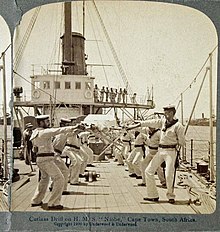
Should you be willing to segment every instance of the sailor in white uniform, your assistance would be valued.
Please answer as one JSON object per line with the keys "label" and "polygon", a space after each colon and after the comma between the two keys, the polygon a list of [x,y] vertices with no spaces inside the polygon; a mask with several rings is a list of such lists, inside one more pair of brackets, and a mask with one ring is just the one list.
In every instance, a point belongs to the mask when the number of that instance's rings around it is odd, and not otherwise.
{"label": "sailor in white uniform", "polygon": [[130,129],[139,126],[148,127],[161,128],[161,134],[159,148],[158,152],[151,161],[147,168],[145,172],[146,176],[147,193],[147,197],[144,198],[144,200],[151,201],[158,201],[159,197],[155,182],[154,175],[159,166],[165,161],[166,167],[165,173],[167,189],[167,196],[169,203],[174,204],[175,200],[174,188],[173,186],[174,182],[175,164],[177,156],[177,149],[180,150],[181,146],[184,146],[185,142],[184,128],[182,124],[175,118],[175,112],[176,114],[175,106],[171,105],[164,107],[164,112],[165,118],[148,120],[140,122],[134,126],[130,126]]}
{"label": "sailor in white uniform", "polygon": [[123,146],[122,155],[125,160],[128,158],[129,152],[131,152],[132,148],[132,143],[134,140],[134,136],[131,132],[124,130],[123,130],[121,139]]}
{"label": "sailor in white uniform", "polygon": [[[146,143],[147,147],[146,156],[141,162],[141,163],[142,183],[138,184],[138,186],[146,186],[146,184],[145,171],[150,162],[158,151],[159,144],[160,140],[160,136],[161,132],[160,129],[152,128],[149,127],[148,137]],[[162,187],[164,187],[166,186],[166,182],[163,169],[160,165],[156,171]]]}
{"label": "sailor in white uniform", "polygon": [[94,167],[93,162],[93,157],[94,153],[92,149],[89,146],[89,137],[91,134],[91,132],[87,131],[83,132],[80,135],[81,142],[82,144],[80,148],[83,152],[87,154],[88,158],[89,159],[87,159],[85,164],[88,164],[85,166],[90,167]]}
{"label": "sailor in white uniform", "polygon": [[141,174],[141,162],[145,156],[145,146],[147,138],[146,129],[147,128],[144,128],[139,131],[135,131],[137,135],[136,136],[134,143],[134,147],[132,151],[129,155],[126,161],[127,165],[128,165],[128,169],[131,174],[128,176],[132,177],[136,177],[138,179],[142,179]]}
{"label": "sailor in white uniform", "polygon": [[[83,167],[83,159],[80,154],[80,148],[81,144],[79,136],[79,134],[83,131],[81,126],[81,129],[76,129],[72,135],[68,135],[67,141],[64,148],[63,153],[64,155],[68,156],[71,162],[70,166],[69,167],[69,180],[71,185],[79,185],[79,176],[82,171]],[[76,124],[75,120],[72,120],[72,125],[74,125]]]}
{"label": "sailor in white uniform", "polygon": [[[64,177],[64,187],[62,195],[68,195],[69,193],[67,190],[69,171],[69,170],[61,156],[65,146],[67,140],[68,134],[72,134],[73,133],[71,130],[71,133],[63,133],[56,136],[55,137],[53,140],[53,145],[55,153],[54,158],[55,156],[55,162],[58,167],[63,175]],[[71,120],[65,118],[61,118],[60,121],[60,127],[70,126],[71,122]],[[52,190],[53,185],[53,181],[51,187]]]}
{"label": "sailor in white uniform", "polygon": [[65,179],[63,175],[58,167],[55,162],[54,151],[52,140],[53,137],[61,133],[67,133],[72,131],[77,128],[72,126],[71,127],[55,128],[49,128],[50,124],[49,115],[41,115],[36,117],[38,126],[39,127],[34,130],[30,139],[32,142],[34,147],[37,152],[37,158],[36,162],[39,168],[41,174],[41,178],[39,182],[34,196],[32,199],[32,207],[42,205],[43,203],[42,201],[45,195],[49,183],[50,177],[54,183],[50,198],[48,202],[48,210],[60,210],[64,208],[60,203],[61,198],[65,183]]}

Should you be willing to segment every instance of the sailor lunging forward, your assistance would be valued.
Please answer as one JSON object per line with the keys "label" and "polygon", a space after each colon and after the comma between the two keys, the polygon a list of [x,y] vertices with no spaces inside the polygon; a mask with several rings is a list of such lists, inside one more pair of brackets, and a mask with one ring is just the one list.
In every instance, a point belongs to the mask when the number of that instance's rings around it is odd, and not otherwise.
{"label": "sailor lunging forward", "polygon": [[37,152],[37,164],[41,173],[41,178],[39,182],[34,196],[32,199],[32,206],[39,206],[43,204],[42,201],[45,195],[49,183],[50,177],[53,182],[53,187],[50,198],[48,202],[48,210],[57,209],[63,209],[63,207],[60,203],[61,198],[65,183],[65,179],[62,173],[56,164],[54,154],[54,150],[52,142],[52,138],[57,135],[61,133],[67,133],[73,131],[78,126],[74,126],[59,128],[49,128],[50,126],[49,115],[42,115],[36,117],[38,126],[34,131],[30,139],[33,143],[33,145]]}
{"label": "sailor lunging forward", "polygon": [[170,203],[175,203],[175,197],[173,185],[174,180],[175,168],[175,164],[177,156],[176,149],[180,149],[180,147],[184,145],[185,142],[184,129],[183,125],[176,119],[174,118],[176,111],[174,106],[169,105],[169,106],[164,107],[164,112],[165,118],[148,120],[140,122],[139,123],[129,127],[129,130],[139,126],[146,127],[161,128],[161,134],[158,153],[154,157],[149,164],[145,171],[146,178],[147,192],[147,197],[144,198],[144,200],[153,201],[158,201],[159,197],[155,182],[154,175],[159,166],[165,161],[166,165],[165,175],[166,179],[167,191],[167,197]]}

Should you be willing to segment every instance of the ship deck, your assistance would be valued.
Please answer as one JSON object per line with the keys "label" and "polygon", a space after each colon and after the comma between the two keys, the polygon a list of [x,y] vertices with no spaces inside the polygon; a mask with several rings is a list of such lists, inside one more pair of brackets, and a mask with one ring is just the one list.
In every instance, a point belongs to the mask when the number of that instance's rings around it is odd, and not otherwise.
{"label": "ship deck", "polygon": [[[185,187],[175,184],[176,201],[175,204],[169,204],[166,197],[166,189],[161,187],[157,176],[155,176],[158,187],[160,199],[158,203],[144,201],[143,198],[146,192],[146,187],[141,187],[136,185],[142,181],[129,177],[129,173],[125,170],[125,166],[117,166],[117,163],[112,159],[102,161],[100,162],[94,162],[95,167],[86,168],[89,170],[94,170],[101,176],[95,181],[86,183],[85,178],[80,178],[81,183],[77,186],[73,185],[68,185],[68,191],[70,191],[70,195],[63,195],[61,201],[64,207],[62,211],[75,212],[96,212],[119,213],[146,213],[189,214],[212,213],[216,203],[213,200],[210,208],[203,204],[199,206],[192,204],[188,204],[189,200],[189,196]],[[50,194],[49,189],[47,192],[42,206],[36,207],[31,207],[31,198],[33,197],[38,181],[38,169],[36,165],[34,165],[34,172],[31,172],[30,166],[25,165],[24,161],[15,159],[14,168],[19,168],[20,180],[12,184],[12,198],[11,211],[36,211],[38,212],[47,210],[47,204]],[[182,173],[178,170],[177,176]],[[176,177],[176,182],[179,180]]]}

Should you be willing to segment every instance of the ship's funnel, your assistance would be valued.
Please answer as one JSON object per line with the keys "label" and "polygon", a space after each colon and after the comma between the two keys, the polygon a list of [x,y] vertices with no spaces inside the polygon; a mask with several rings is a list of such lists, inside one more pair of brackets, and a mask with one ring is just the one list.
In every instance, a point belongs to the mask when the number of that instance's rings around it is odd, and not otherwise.
{"label": "ship's funnel", "polygon": [[[76,32],[72,32],[72,38],[71,40],[72,44],[70,48],[69,48],[65,45],[66,37],[65,39],[65,34],[61,37],[62,41],[62,55],[63,53],[62,62],[62,74],[65,75],[84,75],[88,74],[86,72],[85,55],[85,51],[84,53],[85,48],[84,43],[85,39],[82,35],[82,34]],[[68,56],[69,55],[66,55],[68,49],[71,49],[71,55],[70,59],[72,60],[67,60]]]}

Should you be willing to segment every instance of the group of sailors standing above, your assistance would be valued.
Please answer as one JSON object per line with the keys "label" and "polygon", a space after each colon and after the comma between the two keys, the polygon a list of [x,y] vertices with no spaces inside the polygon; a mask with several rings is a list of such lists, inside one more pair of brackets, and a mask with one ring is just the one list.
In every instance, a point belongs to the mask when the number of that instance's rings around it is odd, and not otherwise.
{"label": "group of sailors standing above", "polygon": [[[143,200],[158,202],[159,197],[154,176],[156,172],[163,188],[167,188],[167,197],[169,203],[175,203],[174,185],[176,168],[177,155],[181,146],[185,144],[184,130],[183,126],[175,117],[175,106],[168,106],[164,108],[164,118],[154,119],[143,121],[136,121],[132,124],[119,127],[113,127],[101,129],[94,125],[88,127],[73,120],[65,119],[61,119],[59,128],[50,128],[50,121],[48,115],[36,116],[38,127],[31,133],[30,140],[36,152],[36,162],[39,168],[41,175],[36,191],[31,203],[32,207],[43,205],[43,200],[49,184],[50,179],[52,180],[51,195],[48,204],[48,210],[60,210],[64,208],[60,203],[62,195],[70,194],[67,189],[68,182],[72,185],[78,185],[80,176],[84,174],[88,165],[92,166],[93,158],[93,151],[89,146],[89,137],[98,137],[107,145],[112,148],[112,153],[118,163],[118,167],[126,165],[130,177],[143,180],[137,185],[146,187],[146,196]],[[71,162],[68,168],[61,156],[68,156]],[[162,168],[161,164],[165,164]]]}
{"label": "group of sailors standing above", "polygon": [[[94,91],[94,100],[96,103],[99,102],[105,102],[118,103],[122,103],[126,104],[128,100],[128,93],[126,88],[122,89],[122,88],[117,89],[106,87],[103,86],[100,90],[97,85],[98,84],[95,84]],[[131,98],[131,103],[136,103],[136,94],[135,92]]]}

